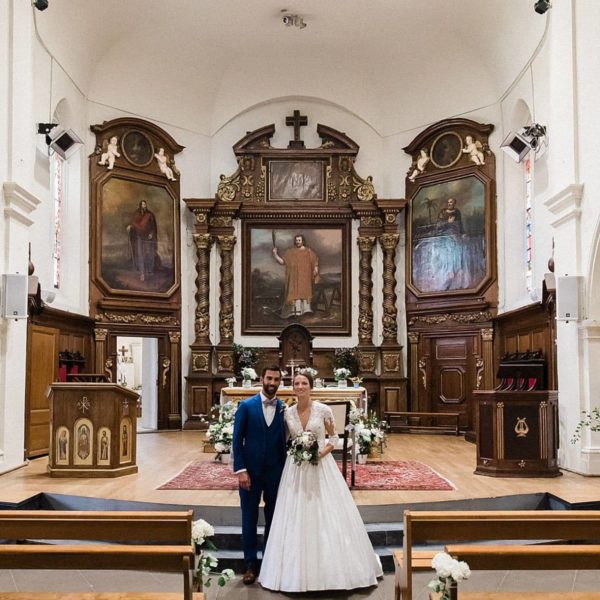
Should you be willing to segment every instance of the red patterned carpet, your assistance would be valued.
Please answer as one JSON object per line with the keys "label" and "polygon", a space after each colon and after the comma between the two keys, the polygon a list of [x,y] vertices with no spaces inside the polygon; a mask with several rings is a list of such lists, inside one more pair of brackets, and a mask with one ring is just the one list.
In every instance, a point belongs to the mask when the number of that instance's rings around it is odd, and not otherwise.
{"label": "red patterned carpet", "polygon": [[[371,461],[364,465],[356,465],[355,489],[360,490],[454,490],[453,486],[426,465],[417,461]],[[237,478],[232,472],[230,466],[214,461],[200,461],[189,464],[181,473],[157,489],[164,490],[237,490]]]}

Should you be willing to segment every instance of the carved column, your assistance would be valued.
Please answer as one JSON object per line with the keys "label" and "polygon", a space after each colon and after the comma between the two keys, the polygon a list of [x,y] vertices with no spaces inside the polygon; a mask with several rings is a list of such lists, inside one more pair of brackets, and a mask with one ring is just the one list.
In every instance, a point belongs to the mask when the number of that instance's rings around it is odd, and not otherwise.
{"label": "carved column", "polygon": [[210,234],[206,233],[193,235],[197,251],[196,272],[197,273],[195,282],[196,288],[195,298],[196,302],[195,321],[194,325],[195,335],[194,345],[204,344],[210,345],[209,330],[210,321],[209,306],[209,293],[210,289],[209,272],[210,252],[212,244],[212,238]]}
{"label": "carved column", "polygon": [[482,342],[483,376],[483,389],[492,390],[495,386],[495,379],[493,353],[494,328],[484,328],[480,331]]}
{"label": "carved column", "polygon": [[179,374],[178,370],[179,360],[179,347],[182,334],[178,331],[169,331],[170,351],[170,363],[163,359],[163,366],[164,372],[162,377],[163,381],[163,386],[169,382],[170,400],[169,406],[170,406],[168,418],[169,422],[169,429],[177,426],[181,426],[182,417],[180,408],[179,387]]}
{"label": "carved column", "polygon": [[108,330],[103,328],[97,328],[94,330],[95,344],[95,373],[105,373],[106,340],[108,334]]}
{"label": "carved column", "polygon": [[221,259],[220,276],[220,320],[219,325],[220,339],[217,351],[217,368],[219,373],[228,373],[232,371],[233,367],[233,352],[232,348],[234,319],[233,314],[233,273],[232,269],[233,261],[233,251],[236,241],[235,235],[219,235],[215,237],[219,246]]}
{"label": "carved column", "polygon": [[419,332],[408,332],[408,338],[410,346],[410,396],[411,400],[410,405],[410,410],[415,411],[419,411],[419,396],[418,392],[419,388],[419,348],[418,346],[420,338]]}
{"label": "carved column", "polygon": [[383,322],[382,363],[382,374],[394,374],[399,377],[402,371],[401,350],[397,340],[398,336],[396,282],[395,274],[396,270],[395,258],[397,245],[399,240],[399,233],[384,233],[379,238],[383,251]]}
{"label": "carved column", "polygon": [[374,373],[376,366],[376,352],[373,345],[373,283],[372,252],[376,237],[372,236],[361,236],[357,240],[360,254],[359,273],[359,305],[358,328],[360,356],[359,361],[359,368],[361,373]]}

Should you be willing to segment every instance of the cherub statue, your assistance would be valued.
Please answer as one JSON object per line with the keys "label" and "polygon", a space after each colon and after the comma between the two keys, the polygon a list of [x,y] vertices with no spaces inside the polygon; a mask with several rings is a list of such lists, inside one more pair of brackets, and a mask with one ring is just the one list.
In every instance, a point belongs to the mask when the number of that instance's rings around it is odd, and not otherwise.
{"label": "cherub statue", "polygon": [[420,151],[420,156],[417,158],[414,170],[412,172],[408,178],[411,182],[414,182],[417,176],[424,172],[426,168],[426,166],[430,160],[427,149],[423,147]]}
{"label": "cherub statue", "polygon": [[485,165],[483,147],[480,141],[476,140],[473,140],[472,136],[466,136],[465,141],[465,147],[461,152],[469,154],[469,160],[473,162],[477,165]]}
{"label": "cherub statue", "polygon": [[120,157],[121,156],[118,150],[118,139],[116,136],[112,136],[108,142],[104,139],[103,146],[103,151],[100,158],[99,165],[103,165],[107,164],[107,170],[112,170],[113,169],[116,157]]}
{"label": "cherub statue", "polygon": [[173,169],[169,165],[169,157],[165,153],[164,148],[160,147],[158,153],[154,154],[159,166],[160,171],[165,175],[168,180],[174,181],[176,180],[173,173]]}

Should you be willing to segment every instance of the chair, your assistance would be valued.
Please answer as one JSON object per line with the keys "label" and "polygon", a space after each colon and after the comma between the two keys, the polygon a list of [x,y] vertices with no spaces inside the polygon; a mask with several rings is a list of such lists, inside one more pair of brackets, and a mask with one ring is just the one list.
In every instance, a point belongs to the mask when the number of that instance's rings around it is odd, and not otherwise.
{"label": "chair", "polygon": [[339,441],[337,445],[334,449],[334,453],[341,451],[342,461],[342,473],[345,481],[347,478],[347,464],[349,454],[351,459],[351,487],[355,486],[355,465],[354,442],[354,431],[349,432],[347,428],[349,421],[349,416],[352,404],[348,401],[334,401],[325,403],[331,408],[335,423],[335,432],[339,437]]}

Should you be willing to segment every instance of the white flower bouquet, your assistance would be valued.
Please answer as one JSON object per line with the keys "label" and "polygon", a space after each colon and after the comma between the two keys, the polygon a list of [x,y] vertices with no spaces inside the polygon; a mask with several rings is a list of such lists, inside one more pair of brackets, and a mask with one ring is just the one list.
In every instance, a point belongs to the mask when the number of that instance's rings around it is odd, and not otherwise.
{"label": "white flower bouquet", "polygon": [[225,380],[230,387],[234,386],[236,382],[236,378],[234,377],[228,377],[230,378],[226,378]]}
{"label": "white flower bouquet", "polygon": [[309,463],[313,465],[317,465],[319,460],[319,450],[317,438],[311,431],[304,431],[291,440],[290,446],[287,453],[292,457],[293,461],[296,465],[301,465],[305,463]]}
{"label": "white flower bouquet", "polygon": [[192,543],[195,548],[196,558],[195,573],[194,577],[196,591],[202,591],[203,587],[210,587],[213,576],[218,576],[217,582],[219,586],[223,586],[234,577],[234,572],[230,569],[225,569],[220,572],[215,572],[218,565],[218,558],[206,550],[216,551],[217,549],[211,539],[215,533],[214,529],[209,523],[202,519],[192,522]]}
{"label": "white flower bouquet", "polygon": [[241,371],[242,379],[245,380],[254,380],[258,379],[258,376],[254,368],[250,367],[244,367]]}
{"label": "white flower bouquet", "polygon": [[437,578],[429,582],[428,587],[435,592],[441,594],[440,600],[450,600],[450,591],[452,584],[469,578],[471,573],[469,566],[466,562],[454,559],[448,554],[444,552],[440,552],[435,555],[432,560],[432,567],[436,570]]}
{"label": "white flower bouquet", "polygon": [[315,369],[311,367],[306,367],[297,370],[296,373],[301,374],[306,374],[310,376],[314,379],[315,379],[318,373],[319,372]]}
{"label": "white flower bouquet", "polygon": [[227,454],[231,452],[233,437],[234,418],[237,407],[237,405],[231,402],[213,408],[213,413],[214,419],[211,423],[206,433],[206,437],[210,443],[214,445],[218,457],[222,454]]}
{"label": "white flower bouquet", "polygon": [[344,380],[348,379],[351,375],[351,371],[346,368],[342,367],[340,368],[334,369],[333,374],[334,372],[334,379],[337,381]]}

